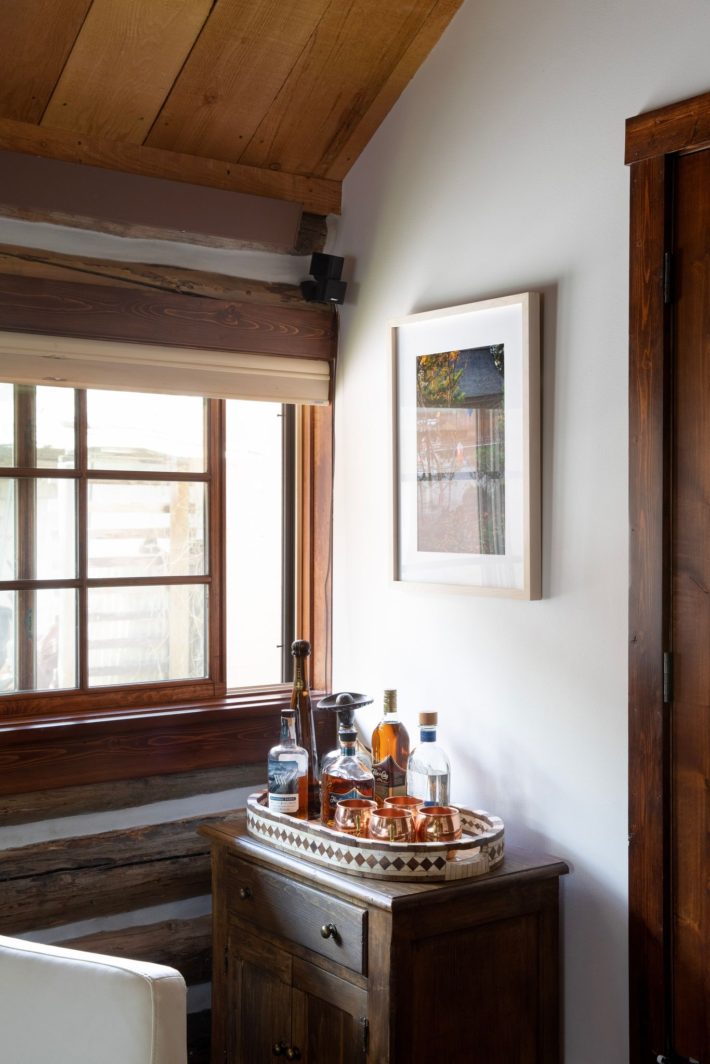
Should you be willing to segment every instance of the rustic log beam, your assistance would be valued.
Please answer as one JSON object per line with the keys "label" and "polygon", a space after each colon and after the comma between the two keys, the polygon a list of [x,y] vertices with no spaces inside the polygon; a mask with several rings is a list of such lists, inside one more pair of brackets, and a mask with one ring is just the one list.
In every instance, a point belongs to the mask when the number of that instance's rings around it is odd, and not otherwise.
{"label": "rustic log beam", "polygon": [[149,925],[132,926],[64,940],[56,944],[80,950],[168,965],[179,970],[189,985],[207,982],[211,980],[211,937],[212,919],[210,914],[189,919],[173,919]]}
{"label": "rustic log beam", "polygon": [[155,775],[136,779],[52,789],[15,795],[0,795],[0,824],[7,826],[78,815],[87,812],[95,813],[116,809],[131,808],[152,803],[229,790],[240,787],[258,787],[264,784],[266,766],[258,765],[240,765],[168,775]]}
{"label": "rustic log beam", "polygon": [[333,313],[327,305],[306,304],[297,285],[248,279],[215,273],[157,264],[128,263],[27,248],[14,245],[0,245],[0,273],[37,279],[127,288],[141,288],[216,299],[283,306],[315,307],[325,318]]}
{"label": "rustic log beam", "polygon": [[208,843],[197,831],[202,825],[225,821],[226,813],[216,816],[200,816],[163,824],[113,831],[65,840],[55,840],[4,851],[0,856],[0,933],[20,933],[210,893],[211,882]]}

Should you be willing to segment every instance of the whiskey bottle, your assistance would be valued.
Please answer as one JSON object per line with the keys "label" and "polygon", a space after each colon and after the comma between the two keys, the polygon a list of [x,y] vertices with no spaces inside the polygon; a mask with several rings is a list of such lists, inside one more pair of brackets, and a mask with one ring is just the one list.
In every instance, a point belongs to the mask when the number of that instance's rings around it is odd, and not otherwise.
{"label": "whiskey bottle", "polygon": [[448,805],[450,798],[450,765],[447,755],[437,742],[438,713],[419,713],[420,742],[410,755],[407,771],[407,793],[422,800],[425,805]]}
{"label": "whiskey bottle", "polygon": [[384,716],[375,728],[372,737],[372,769],[375,785],[375,798],[379,805],[383,805],[385,799],[394,795],[406,795],[406,775],[410,749],[409,735],[406,728],[397,715],[397,691],[387,689],[384,693]]}
{"label": "whiskey bottle", "polygon": [[307,791],[309,758],[307,751],[296,743],[296,715],[293,709],[283,709],[281,716],[280,742],[269,751],[268,760],[268,808],[273,811],[285,813],[300,819],[306,819],[308,810],[308,796]]}
{"label": "whiskey bottle", "polygon": [[350,798],[356,798],[372,800],[374,796],[374,777],[357,755],[357,734],[355,728],[347,727],[340,730],[339,735],[340,756],[323,770],[321,781],[321,822],[333,827],[335,809],[338,801]]}
{"label": "whiskey bottle", "polygon": [[306,640],[297,640],[292,643],[291,651],[294,661],[294,673],[290,705],[296,716],[296,733],[297,741],[308,752],[308,819],[317,819],[320,811],[318,779],[316,774],[318,765],[306,660],[311,651],[310,643]]}

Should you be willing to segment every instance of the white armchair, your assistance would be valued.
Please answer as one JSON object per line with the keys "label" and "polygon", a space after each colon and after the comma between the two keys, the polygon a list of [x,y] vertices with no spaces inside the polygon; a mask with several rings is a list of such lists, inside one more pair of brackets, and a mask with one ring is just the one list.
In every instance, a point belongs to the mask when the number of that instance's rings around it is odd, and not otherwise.
{"label": "white armchair", "polygon": [[0,1059],[7,1064],[186,1064],[186,986],[180,973],[170,967],[43,945],[0,936]]}

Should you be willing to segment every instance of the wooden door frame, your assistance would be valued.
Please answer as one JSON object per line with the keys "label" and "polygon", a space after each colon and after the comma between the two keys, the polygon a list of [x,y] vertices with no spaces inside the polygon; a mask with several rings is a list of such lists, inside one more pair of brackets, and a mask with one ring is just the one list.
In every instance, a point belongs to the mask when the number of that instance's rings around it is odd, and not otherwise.
{"label": "wooden door frame", "polygon": [[710,97],[709,93],[631,118],[626,123],[626,161],[631,171],[630,232],[629,471],[630,477],[629,724],[629,929],[630,971],[630,1059],[634,1064],[655,1061],[658,1054],[672,1052],[672,1016],[670,878],[670,746],[669,707],[664,698],[664,655],[670,651],[670,520],[672,401],[672,302],[670,258],[672,247],[672,201],[675,158],[710,146]]}

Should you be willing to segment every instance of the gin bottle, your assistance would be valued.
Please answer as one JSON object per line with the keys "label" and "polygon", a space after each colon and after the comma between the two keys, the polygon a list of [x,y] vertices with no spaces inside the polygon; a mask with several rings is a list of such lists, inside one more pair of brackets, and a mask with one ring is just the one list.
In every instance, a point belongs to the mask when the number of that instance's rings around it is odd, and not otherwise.
{"label": "gin bottle", "polygon": [[340,756],[323,769],[321,779],[321,822],[329,826],[333,826],[336,805],[341,799],[357,798],[372,800],[374,796],[374,780],[373,775],[357,755],[357,731],[352,727],[343,727],[339,733]]}
{"label": "gin bottle", "polygon": [[372,737],[372,769],[375,782],[375,798],[380,806],[384,803],[385,799],[394,795],[403,795],[407,793],[406,784],[406,774],[410,748],[409,736],[406,728],[397,716],[397,691],[388,689],[384,693],[384,716],[375,728]]}
{"label": "gin bottle", "polygon": [[420,741],[410,756],[407,771],[407,793],[422,800],[425,806],[434,805],[448,805],[450,801],[450,765],[447,755],[437,742],[437,733],[438,713],[419,713]]}
{"label": "gin bottle", "polygon": [[269,751],[268,760],[268,809],[287,814],[302,819],[307,819],[308,811],[308,775],[309,759],[307,751],[296,743],[296,715],[293,709],[283,709],[281,716],[280,742]]}
{"label": "gin bottle", "polygon": [[294,661],[294,673],[290,705],[296,716],[296,738],[308,752],[308,777],[307,781],[308,799],[308,818],[317,819],[319,812],[319,790],[317,776],[318,765],[306,660],[312,651],[308,640],[297,640],[292,643],[291,650]]}

